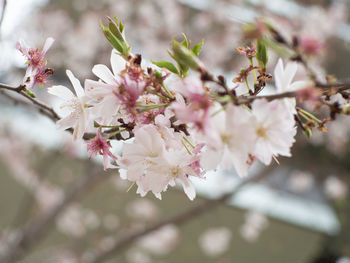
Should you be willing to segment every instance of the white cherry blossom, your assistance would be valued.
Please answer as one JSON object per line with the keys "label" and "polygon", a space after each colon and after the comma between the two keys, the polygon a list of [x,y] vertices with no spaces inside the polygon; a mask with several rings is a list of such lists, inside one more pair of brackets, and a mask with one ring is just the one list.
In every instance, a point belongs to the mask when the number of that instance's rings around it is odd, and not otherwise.
{"label": "white cherry blossom", "polygon": [[249,154],[253,151],[256,138],[252,121],[253,116],[248,110],[238,106],[228,105],[226,110],[220,110],[220,107],[215,109],[214,113],[212,113],[211,122],[212,129],[211,133],[204,138],[207,143],[208,141],[208,148],[201,160],[201,164],[206,170],[215,169],[219,166],[223,169],[231,169],[233,165],[239,176],[243,176],[247,175],[249,164]]}
{"label": "white cherry blossom", "polygon": [[61,85],[55,86],[48,88],[48,93],[56,96],[66,101],[67,102],[60,107],[65,108],[69,111],[69,115],[56,122],[58,129],[66,129],[72,127],[74,128],[73,136],[74,140],[81,138],[88,127],[89,119],[88,109],[84,106],[87,101],[89,97],[85,96],[85,92],[78,79],[74,77],[73,73],[69,70],[67,70],[66,73],[71,82],[76,93],[76,97],[69,88]]}
{"label": "white cherry blossom", "polygon": [[272,157],[277,157],[278,155],[287,156],[287,157],[291,156],[290,149],[295,140],[294,137],[296,133],[296,128],[293,116],[281,100],[276,100],[269,102],[263,98],[259,100],[255,100],[252,105],[252,113],[254,117],[252,121],[255,131],[257,139],[256,140],[254,154],[258,159],[266,165],[270,164]]}
{"label": "white cherry blossom", "polygon": [[[277,63],[274,70],[274,75],[276,88],[278,93],[290,92],[291,91],[296,91],[307,87],[310,84],[306,81],[298,81],[292,82],[292,81],[296,74],[298,67],[298,66],[296,62],[288,62],[284,67],[282,59],[280,58]],[[294,98],[284,98],[283,100],[286,105],[288,109],[292,114],[296,114],[296,99]]]}

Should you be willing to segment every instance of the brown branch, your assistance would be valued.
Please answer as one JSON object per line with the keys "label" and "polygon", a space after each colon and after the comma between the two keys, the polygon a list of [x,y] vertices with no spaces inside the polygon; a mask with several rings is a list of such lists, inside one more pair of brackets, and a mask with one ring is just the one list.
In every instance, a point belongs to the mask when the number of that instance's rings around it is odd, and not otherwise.
{"label": "brown branch", "polygon": [[251,96],[239,97],[237,101],[237,104],[246,104],[251,102],[257,99],[265,99],[269,101],[276,100],[274,99],[291,98],[296,97],[296,92],[286,92],[277,94],[272,95],[258,96]]}
{"label": "brown branch", "polygon": [[96,185],[96,183],[100,182],[104,179],[108,178],[108,174],[104,173],[101,173],[99,168],[91,169],[91,167],[88,167],[88,171],[91,171],[86,175],[85,175],[69,189],[65,193],[64,197],[57,205],[47,212],[22,229],[19,236],[14,242],[10,244],[5,254],[0,257],[0,263],[11,263],[16,262],[20,258],[32,247],[40,241],[51,228],[55,222],[57,217],[67,206],[78,198],[86,192],[92,187]]}
{"label": "brown branch", "polygon": [[[54,109],[37,99],[32,97],[25,92],[25,86],[21,85],[17,87],[13,87],[5,84],[0,83],[0,89],[2,89],[14,92],[24,97],[30,101],[39,108],[40,113],[41,113],[48,117],[54,121],[56,121],[60,119],[58,115],[54,110]],[[12,97],[12,100],[17,102],[18,103],[24,104],[29,107],[29,105],[22,102]]]}
{"label": "brown branch", "polygon": [[173,224],[178,226],[182,225],[203,214],[208,212],[223,203],[227,201],[246,185],[250,183],[259,181],[266,177],[270,173],[274,166],[270,166],[265,169],[259,174],[242,179],[230,192],[223,195],[220,198],[212,200],[207,200],[196,206],[188,209],[170,218],[150,226],[143,230],[129,234],[119,239],[112,247],[97,254],[91,259],[86,262],[91,263],[100,263],[110,258],[114,254],[123,250],[130,246],[132,243],[141,237],[146,235],[164,226],[169,224]]}

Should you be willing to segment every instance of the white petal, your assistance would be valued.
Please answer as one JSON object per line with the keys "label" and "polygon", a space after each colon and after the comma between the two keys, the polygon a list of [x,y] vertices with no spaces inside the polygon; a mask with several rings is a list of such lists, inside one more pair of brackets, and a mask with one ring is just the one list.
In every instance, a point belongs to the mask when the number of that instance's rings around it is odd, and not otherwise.
{"label": "white petal", "polygon": [[56,125],[58,129],[64,130],[66,129],[74,126],[76,122],[74,118],[70,115],[68,116],[58,121],[57,121]]}
{"label": "white petal", "polygon": [[108,68],[107,66],[100,64],[98,64],[93,67],[92,71],[95,75],[106,83],[109,84],[116,84],[116,81],[112,73]]}
{"label": "white petal", "polygon": [[105,97],[105,96],[113,94],[113,86],[109,84],[108,84],[98,81],[91,80],[87,79],[84,84],[86,92],[88,95],[96,99],[99,99]]}
{"label": "white petal", "polygon": [[123,169],[119,169],[119,174],[122,180],[123,178],[124,180],[127,179],[127,170]]}
{"label": "white petal", "polygon": [[183,187],[184,191],[188,197],[192,202],[196,196],[196,192],[194,187],[192,183],[188,178],[184,177],[180,178],[179,179]]}
{"label": "white petal", "polygon": [[300,90],[309,86],[311,86],[311,83],[308,81],[296,81],[292,83],[289,88],[292,91],[296,91]]}
{"label": "white petal", "polygon": [[46,39],[43,49],[43,54],[47,54],[46,53],[52,45],[53,44],[55,40],[51,37],[50,37]]}
{"label": "white petal", "polygon": [[110,59],[112,70],[115,76],[119,74],[121,70],[123,70],[125,67],[126,62],[121,56],[116,53],[115,49],[113,49],[111,53],[111,57]]}
{"label": "white petal", "polygon": [[56,85],[58,86],[53,86],[49,88],[48,89],[48,93],[49,93],[56,96],[61,98],[67,101],[72,99],[76,97],[74,95],[67,87],[60,85]]}
{"label": "white petal", "polygon": [[275,84],[278,91],[279,92],[283,92],[283,74],[284,70],[283,66],[283,62],[281,58],[280,57],[275,67],[274,72]]}
{"label": "white petal", "polygon": [[75,77],[71,71],[70,70],[66,70],[66,73],[72,84],[74,89],[75,89],[75,91],[77,95],[77,97],[83,97],[85,94],[83,87],[81,85],[80,81],[76,78]]}
{"label": "white petal", "polygon": [[212,170],[216,169],[220,162],[223,154],[223,151],[216,151],[209,149],[203,154],[203,155],[200,161],[201,167],[202,167],[207,170]]}

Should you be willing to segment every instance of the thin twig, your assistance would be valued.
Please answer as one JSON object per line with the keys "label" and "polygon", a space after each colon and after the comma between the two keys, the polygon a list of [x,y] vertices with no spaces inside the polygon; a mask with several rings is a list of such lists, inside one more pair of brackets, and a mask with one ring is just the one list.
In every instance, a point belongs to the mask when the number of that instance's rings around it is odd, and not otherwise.
{"label": "thin twig", "polygon": [[133,242],[141,237],[146,235],[166,225],[171,224],[179,226],[182,225],[199,216],[210,211],[210,210],[227,201],[237,193],[244,186],[250,183],[259,181],[266,177],[271,171],[275,167],[269,166],[260,173],[256,175],[246,178],[240,181],[230,192],[223,195],[220,198],[212,200],[207,200],[196,206],[188,209],[170,218],[155,224],[143,230],[129,234],[125,236],[120,239],[111,247],[95,255],[95,256],[86,262],[91,263],[100,263],[108,259],[115,254],[130,246]]}

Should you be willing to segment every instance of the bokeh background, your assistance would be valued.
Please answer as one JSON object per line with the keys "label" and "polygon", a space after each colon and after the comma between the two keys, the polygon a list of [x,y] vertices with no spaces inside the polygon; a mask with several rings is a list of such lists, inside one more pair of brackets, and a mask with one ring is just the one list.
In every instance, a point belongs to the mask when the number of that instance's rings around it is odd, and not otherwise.
{"label": "bokeh background", "polygon": [[[342,0],[169,0],[165,1],[149,0],[60,0],[7,0],[0,36],[0,82],[17,86],[24,76],[24,59],[15,48],[16,41],[23,39],[34,47],[41,47],[48,36],[57,39],[48,54],[49,66],[56,71],[49,84],[67,84],[65,70],[70,69],[82,81],[86,78],[94,78],[91,71],[93,65],[101,63],[109,66],[111,48],[104,38],[99,26],[100,21],[115,14],[125,23],[126,36],[135,53],[141,53],[145,60],[168,60],[167,49],[172,38],[181,39],[182,31],[195,43],[206,40],[200,57],[211,72],[223,74],[231,80],[247,62],[234,49],[245,43],[242,39],[242,26],[263,16],[272,22],[288,40],[295,36],[318,39],[323,48],[317,55],[310,57],[310,63],[321,79],[330,73],[342,81],[350,80],[350,1]],[[350,182],[350,117],[340,117],[328,126],[329,133],[315,132],[310,140],[299,132],[291,159],[281,158],[280,164],[265,168],[256,165],[251,173],[268,173],[267,179],[260,183],[249,184],[226,203],[181,227],[169,225],[139,240],[123,252],[116,254],[109,262],[152,263],[178,262],[311,263],[350,263],[350,194],[348,189]],[[73,143],[70,133],[56,131],[54,124],[36,111],[13,103],[1,92],[0,97],[0,254],[5,253],[8,245],[16,237],[19,228],[54,207],[67,189],[76,181],[92,172],[104,173],[99,160],[87,160],[84,143]],[[120,236],[176,214],[180,210],[230,190],[240,180],[233,171],[209,173],[205,182],[195,182],[199,197],[191,203],[179,189],[169,189],[161,201],[150,195],[142,199],[134,193],[134,189],[126,192],[130,185],[119,178],[117,171],[110,171],[80,199],[73,203],[57,218],[55,226],[46,237],[30,250],[20,262],[60,262],[68,263],[85,262],[97,252],[112,246]],[[57,101],[38,87],[34,92],[45,102],[56,105]],[[278,57],[270,51],[268,72],[272,72]],[[296,78],[306,76],[301,67]],[[0,11],[5,2],[1,0]]]}

